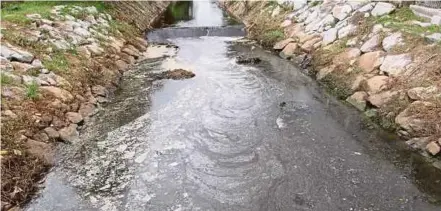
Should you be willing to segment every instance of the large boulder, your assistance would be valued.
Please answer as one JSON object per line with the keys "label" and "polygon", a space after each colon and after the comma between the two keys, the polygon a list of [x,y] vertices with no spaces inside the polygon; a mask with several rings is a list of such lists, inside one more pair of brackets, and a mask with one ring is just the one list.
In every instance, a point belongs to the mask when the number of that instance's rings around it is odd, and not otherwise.
{"label": "large boulder", "polygon": [[27,139],[26,143],[25,141],[25,146],[30,154],[31,154],[43,161],[45,164],[50,165],[53,163],[54,154],[50,145],[46,143],[37,141],[31,139]]}
{"label": "large boulder", "polygon": [[357,27],[356,26],[352,24],[348,24],[348,25],[343,27],[338,30],[338,38],[341,39],[348,36],[355,34],[356,32]]}
{"label": "large boulder", "polygon": [[76,112],[67,112],[66,115],[66,119],[67,119],[72,123],[77,124],[82,122],[83,120],[83,118],[81,114]]}
{"label": "large boulder", "polygon": [[396,97],[397,95],[398,97],[399,92],[395,91],[384,91],[386,92],[382,92],[370,95],[368,98],[369,103],[378,108],[379,108],[386,104]]}
{"label": "large boulder", "polygon": [[361,52],[358,48],[347,48],[346,50],[340,53],[334,57],[333,62],[333,63],[337,65],[340,64],[346,64],[350,63],[350,61],[355,59],[360,56]]}
{"label": "large boulder", "polygon": [[299,52],[299,45],[298,47],[297,43],[290,43],[286,45],[284,49],[280,52],[280,56],[285,59],[287,59],[293,57],[294,55],[295,54]]}
{"label": "large boulder", "polygon": [[320,80],[324,78],[335,70],[335,65],[330,65],[332,66],[328,66],[323,68],[319,70],[316,76],[317,80]]}
{"label": "large boulder", "polygon": [[346,5],[336,5],[332,10],[332,15],[339,20],[342,20],[346,18],[352,11],[352,7],[350,5],[344,4]]}
{"label": "large boulder", "polygon": [[39,88],[44,92],[46,92],[51,95],[63,101],[64,102],[68,102],[73,100],[74,98],[72,94],[68,91],[58,87],[50,86],[44,86]]}
{"label": "large boulder", "polygon": [[383,49],[388,52],[392,50],[395,46],[398,46],[403,45],[403,40],[402,36],[400,32],[396,32],[384,38],[382,42]]}
{"label": "large boulder", "polygon": [[380,35],[374,35],[363,44],[360,49],[364,53],[373,51],[380,45],[381,41]]}
{"label": "large boulder", "polygon": [[320,37],[316,37],[316,38],[306,41],[301,47],[302,50],[306,52],[310,52],[314,49],[314,45],[322,40],[322,38]]}
{"label": "large boulder", "polygon": [[334,42],[337,38],[337,34],[338,30],[336,28],[332,28],[322,33],[323,38],[322,42],[322,46],[325,46]]}
{"label": "large boulder", "polygon": [[7,58],[9,60],[17,61],[27,63],[31,63],[34,57],[31,53],[16,48],[8,47],[4,44],[3,43],[0,47],[0,56]]}
{"label": "large boulder", "polygon": [[34,69],[35,67],[32,65],[27,63],[17,62],[11,62],[11,64],[16,72],[25,73],[30,70]]}
{"label": "large boulder", "polygon": [[62,140],[68,143],[72,143],[73,142],[78,138],[79,134],[76,128],[77,128],[77,125],[75,124],[71,124],[67,127],[65,127],[61,129],[58,131],[61,139]]}
{"label": "large boulder", "polygon": [[410,54],[401,54],[397,55],[387,55],[384,60],[381,66],[380,65],[380,70],[388,75],[393,76],[399,76],[405,71],[407,66],[412,63],[412,58]]}
{"label": "large boulder", "polygon": [[371,78],[370,77],[367,81],[366,79],[366,87],[369,93],[377,93],[381,91],[386,89],[390,79],[386,76],[375,76]]}
{"label": "large boulder", "polygon": [[371,13],[372,16],[380,16],[389,14],[394,11],[396,7],[392,4],[383,2],[378,2],[372,10]]}
{"label": "large boulder", "polygon": [[365,5],[358,9],[357,11],[362,12],[362,13],[369,12],[374,8],[375,4],[376,3],[369,3]]}
{"label": "large boulder", "polygon": [[356,92],[345,100],[356,108],[361,111],[364,111],[366,108],[366,100],[368,96],[368,94],[367,93],[363,91],[358,91],[360,92]]}
{"label": "large boulder", "polygon": [[273,47],[274,50],[281,50],[285,48],[285,46],[286,46],[290,43],[294,42],[296,41],[292,38],[287,38],[287,39],[277,42]]}
{"label": "large boulder", "polygon": [[106,97],[108,93],[107,89],[104,87],[100,85],[95,85],[97,86],[93,86],[91,90],[94,96],[101,96]]}
{"label": "large boulder", "polygon": [[420,100],[425,101],[430,100],[441,99],[441,91],[437,86],[431,85],[433,86],[425,87],[416,87],[408,90],[407,93],[410,99],[415,100]]}
{"label": "large boulder", "polygon": [[436,105],[432,103],[423,101],[416,101],[411,104],[395,118],[395,123],[408,132],[413,133],[420,133],[425,131],[429,126],[435,124],[429,120],[426,119],[419,114],[423,114],[424,116],[424,112],[427,111],[431,110],[436,107]]}
{"label": "large boulder", "polygon": [[359,67],[365,72],[367,73],[371,73],[372,72],[380,66],[383,62],[385,54],[385,52],[381,51],[376,51],[372,52],[366,53],[359,57],[358,62]]}

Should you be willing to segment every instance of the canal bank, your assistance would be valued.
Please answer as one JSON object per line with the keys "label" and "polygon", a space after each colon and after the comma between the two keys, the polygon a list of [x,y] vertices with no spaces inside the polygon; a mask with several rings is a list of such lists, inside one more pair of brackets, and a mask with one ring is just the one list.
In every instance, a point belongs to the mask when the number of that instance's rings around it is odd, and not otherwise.
{"label": "canal bank", "polygon": [[[81,135],[85,144],[78,144],[76,150],[68,150],[71,154],[48,177],[41,195],[29,205],[28,210],[275,210],[339,210],[343,209],[392,210],[438,210],[436,189],[434,183],[426,183],[433,174],[417,157],[402,154],[394,142],[385,142],[385,136],[365,128],[356,111],[341,104],[337,99],[324,93],[320,87],[293,64],[259,48],[238,44],[238,37],[196,37],[192,38],[174,38],[169,41],[180,49],[176,52],[165,49],[169,57],[146,60],[123,79],[123,85],[115,98],[95,120],[97,125]],[[167,80],[151,81],[150,74],[167,70],[178,67],[193,70],[195,78],[177,81]],[[236,63],[236,56],[261,58],[261,63],[254,65],[241,65]],[[220,17],[214,17],[212,25],[217,26]],[[220,10],[208,4],[214,10],[211,14],[217,14]]]}

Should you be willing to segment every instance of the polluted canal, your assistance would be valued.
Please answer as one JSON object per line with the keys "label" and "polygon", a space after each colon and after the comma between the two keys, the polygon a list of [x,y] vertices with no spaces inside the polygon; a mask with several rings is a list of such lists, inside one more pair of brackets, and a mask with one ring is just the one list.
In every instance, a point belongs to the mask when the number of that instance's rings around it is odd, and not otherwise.
{"label": "polluted canal", "polygon": [[[25,209],[30,211],[107,210],[317,210],[439,210],[439,182],[429,176],[439,175],[439,171],[424,165],[419,156],[406,152],[390,137],[364,128],[358,113],[329,96],[310,78],[302,73],[295,65],[259,48],[240,44],[235,33],[229,37],[225,36],[171,37],[167,41],[178,47],[153,46],[148,49],[149,58],[136,66],[124,76],[122,84],[111,102],[95,115],[82,132],[78,142],[60,147],[61,154],[58,165],[53,168],[43,183],[40,193]],[[227,24],[222,12],[215,4],[205,1],[195,1],[191,7],[192,19],[178,22],[176,26],[193,27],[218,27]],[[164,71],[178,68],[192,71],[196,76],[183,80],[157,80],[154,76]],[[257,57],[262,61],[258,64],[236,64],[236,56]]]}

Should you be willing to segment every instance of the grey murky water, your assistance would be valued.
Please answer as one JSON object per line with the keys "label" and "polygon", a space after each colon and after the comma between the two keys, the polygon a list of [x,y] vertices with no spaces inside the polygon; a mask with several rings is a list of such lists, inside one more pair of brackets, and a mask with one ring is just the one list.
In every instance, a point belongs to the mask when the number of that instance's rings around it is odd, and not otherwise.
{"label": "grey murky water", "polygon": [[[114,100],[96,116],[82,134],[82,142],[66,147],[62,162],[48,176],[41,196],[32,202],[27,210],[238,210],[437,210],[441,208],[427,202],[438,196],[433,192],[440,183],[420,183],[415,180],[422,173],[415,171],[414,156],[403,157],[394,143],[384,142],[374,131],[364,130],[357,112],[342,105],[331,97],[326,96],[309,77],[305,76],[292,64],[260,49],[231,44],[237,38],[201,37],[197,38],[179,38],[170,40],[180,48],[176,55],[168,59],[162,58],[147,60],[126,75],[123,83]],[[193,79],[179,81],[149,81],[149,73],[179,66],[189,68],[197,75]],[[240,54],[257,56],[264,61],[257,66],[237,65],[234,57]],[[280,102],[286,102],[285,106],[280,106]]]}

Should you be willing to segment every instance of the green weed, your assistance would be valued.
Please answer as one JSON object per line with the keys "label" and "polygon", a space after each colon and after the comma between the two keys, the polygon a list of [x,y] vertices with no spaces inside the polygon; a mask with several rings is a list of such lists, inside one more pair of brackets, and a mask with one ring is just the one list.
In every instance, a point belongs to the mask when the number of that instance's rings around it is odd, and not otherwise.
{"label": "green weed", "polygon": [[34,100],[38,98],[39,88],[39,86],[34,80],[31,84],[26,86],[26,94],[27,98]]}
{"label": "green weed", "polygon": [[11,84],[13,81],[13,79],[9,76],[3,73],[1,73],[1,84],[4,85]]}
{"label": "green weed", "polygon": [[57,52],[52,55],[50,60],[48,59],[43,60],[42,62],[47,69],[56,73],[64,72],[68,70],[69,65],[67,59],[64,54],[63,52]]}

